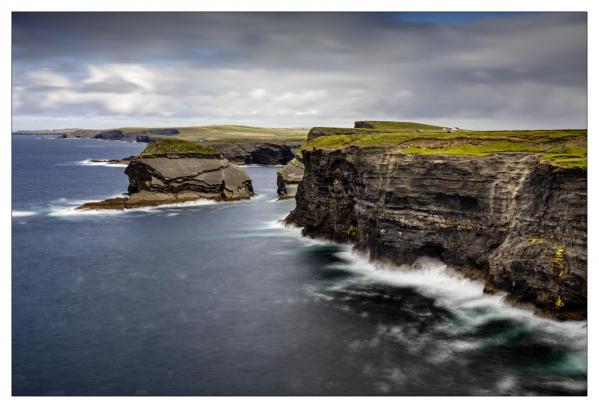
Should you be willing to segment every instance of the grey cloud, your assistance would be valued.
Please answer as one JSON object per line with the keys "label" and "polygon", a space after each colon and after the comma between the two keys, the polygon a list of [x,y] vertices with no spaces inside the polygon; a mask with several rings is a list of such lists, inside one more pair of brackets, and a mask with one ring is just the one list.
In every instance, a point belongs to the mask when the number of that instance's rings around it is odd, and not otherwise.
{"label": "grey cloud", "polygon": [[[493,128],[502,127],[586,127],[587,46],[585,13],[542,13],[483,18],[469,23],[404,23],[387,14],[371,13],[15,13],[13,20],[13,91],[16,95],[14,126],[26,126],[34,115],[72,120],[75,112],[111,126],[124,120],[140,125],[148,121],[180,120],[186,123],[243,123],[272,126],[348,125],[358,118],[451,120],[456,125]],[[32,79],[31,72],[52,72],[68,79],[69,85],[50,89]],[[65,125],[85,126],[85,122]]]}

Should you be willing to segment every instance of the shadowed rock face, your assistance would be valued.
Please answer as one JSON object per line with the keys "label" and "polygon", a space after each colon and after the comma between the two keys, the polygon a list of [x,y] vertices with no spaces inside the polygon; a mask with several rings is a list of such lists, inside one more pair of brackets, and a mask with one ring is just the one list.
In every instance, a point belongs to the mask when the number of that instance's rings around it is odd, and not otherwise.
{"label": "shadowed rock face", "polygon": [[251,180],[244,170],[232,164],[217,153],[186,153],[146,156],[131,160],[125,171],[129,178],[128,196],[115,198],[93,203],[85,203],[78,209],[123,209],[174,203],[200,199],[221,200],[232,200],[249,199],[253,194]]}
{"label": "shadowed rock face", "polygon": [[110,131],[106,131],[96,134],[93,139],[114,140],[125,140],[125,135],[122,131],[118,130],[108,130]]}
{"label": "shadowed rock face", "polygon": [[371,148],[347,148],[332,151],[316,150],[304,152],[305,175],[296,195],[297,206],[287,220],[302,227],[305,234],[354,243],[358,249],[369,251],[371,258],[400,263],[410,263],[420,256],[432,256],[440,258],[466,275],[484,281],[486,291],[506,291],[510,300],[534,305],[539,312],[561,319],[586,319],[587,279],[587,242],[586,219],[587,171],[579,169],[562,169],[541,161],[533,154],[500,154],[484,157],[405,155],[394,149]]}
{"label": "shadowed rock face", "polygon": [[240,142],[233,143],[219,142],[202,142],[203,145],[215,148],[218,151],[226,158],[233,163],[240,164],[250,164],[271,165],[286,164],[294,158],[295,153],[299,147],[301,143],[262,143]]}
{"label": "shadowed rock face", "polygon": [[292,198],[296,196],[297,188],[303,177],[304,173],[304,165],[302,161],[297,158],[295,158],[277,171],[277,193],[280,199]]}
{"label": "shadowed rock face", "polygon": [[[286,164],[293,159],[301,143],[297,142],[275,142],[271,143],[241,142],[227,142],[201,141],[202,145],[212,147],[222,154],[226,159],[235,164],[249,164],[272,165]],[[158,139],[149,135],[141,135],[136,137],[137,142],[153,143]]]}

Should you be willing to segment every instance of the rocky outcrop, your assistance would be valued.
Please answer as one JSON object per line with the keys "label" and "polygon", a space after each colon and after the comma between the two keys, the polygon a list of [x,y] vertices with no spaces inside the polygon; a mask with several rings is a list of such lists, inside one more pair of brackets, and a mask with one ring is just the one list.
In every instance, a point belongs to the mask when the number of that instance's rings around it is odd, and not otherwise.
{"label": "rocky outcrop", "polygon": [[[231,142],[205,141],[201,141],[202,145],[214,148],[232,163],[238,164],[278,165],[287,163],[293,159],[301,144],[300,142]],[[162,140],[151,135],[140,135],[135,138],[137,142],[151,143]]]}
{"label": "rocky outcrop", "polygon": [[286,220],[301,226],[306,235],[355,243],[356,248],[369,252],[371,258],[398,263],[410,263],[420,256],[437,256],[465,275],[484,281],[486,291],[505,291],[511,301],[534,305],[539,312],[561,319],[586,319],[587,289],[587,174],[586,169],[564,169],[540,160],[536,155],[523,153],[497,154],[484,157],[440,155],[406,155],[396,148],[362,147],[347,147],[334,150],[318,149],[303,152],[305,174],[296,196],[297,206]]}
{"label": "rocky outcrop", "polygon": [[294,198],[299,184],[303,178],[304,174],[304,164],[299,158],[295,158],[289,162],[289,163],[277,170],[277,193],[280,199]]}
{"label": "rocky outcrop", "polygon": [[354,129],[342,128],[318,127],[312,127],[308,134],[307,140],[311,141],[319,137],[326,136],[341,135],[364,134],[377,133],[381,133],[381,130],[375,130],[371,127],[367,129],[365,128],[358,128]]}
{"label": "rocky outcrop", "polygon": [[292,160],[295,156],[296,151],[299,149],[300,143],[287,142],[283,143],[265,143],[243,142],[202,142],[203,145],[212,147],[221,153],[226,158],[233,163],[238,164],[249,164],[272,165],[285,164]]}
{"label": "rocky outcrop", "polygon": [[369,121],[357,121],[354,123],[354,127],[357,128],[367,128],[374,129],[375,127],[376,126]]}
{"label": "rocky outcrop", "polygon": [[131,160],[125,171],[129,178],[129,184],[127,196],[114,198],[98,202],[86,203],[77,208],[83,210],[112,209],[124,209],[175,203],[193,200],[204,199],[223,201],[248,199],[254,194],[250,178],[244,170],[234,165],[217,153],[168,153],[170,154],[147,155]]}
{"label": "rocky outcrop", "polygon": [[90,162],[93,163],[98,163],[117,164],[122,164],[127,165],[131,162],[130,161],[135,159],[135,156],[129,156],[122,159],[91,159]]}
{"label": "rocky outcrop", "polygon": [[103,131],[98,133],[93,136],[95,139],[128,141],[147,142],[155,141],[157,139],[151,136],[156,136],[175,135],[181,132],[175,128],[165,128],[163,129],[150,129],[135,131],[123,132],[122,130],[116,129]]}
{"label": "rocky outcrop", "polygon": [[109,131],[104,131],[95,135],[93,139],[114,140],[125,140],[125,134],[120,130],[107,130]]}

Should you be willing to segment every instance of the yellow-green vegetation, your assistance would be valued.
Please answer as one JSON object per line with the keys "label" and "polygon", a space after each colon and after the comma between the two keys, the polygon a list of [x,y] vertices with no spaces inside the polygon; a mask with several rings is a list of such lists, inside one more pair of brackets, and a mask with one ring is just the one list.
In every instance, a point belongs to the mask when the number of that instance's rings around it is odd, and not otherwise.
{"label": "yellow-green vegetation", "polygon": [[302,149],[307,150],[315,148],[333,149],[349,146],[370,147],[382,146],[399,147],[404,154],[431,155],[484,156],[500,153],[535,153],[543,160],[563,168],[587,168],[587,129],[559,130],[522,130],[486,131],[454,130],[450,132],[437,129],[427,129],[399,131],[381,128],[377,129],[365,129],[364,133],[355,133],[357,129],[348,129],[348,134],[341,134],[337,127],[334,135],[318,137],[303,145]]}
{"label": "yellow-green vegetation", "polygon": [[559,274],[558,277],[562,278],[565,272],[565,260],[564,258],[565,246],[562,244],[558,246],[558,247],[553,258],[553,262],[555,265]]}
{"label": "yellow-green vegetation", "polygon": [[356,226],[352,225],[350,225],[347,230],[346,232],[348,236],[352,237],[352,238],[357,236],[358,230],[358,229]]}
{"label": "yellow-green vegetation", "polygon": [[532,238],[528,241],[532,244],[539,244],[544,242],[544,239],[542,238]]}
{"label": "yellow-green vegetation", "polygon": [[[126,134],[130,133],[147,132],[152,138],[167,139],[176,139],[190,141],[259,141],[305,141],[308,133],[308,129],[268,128],[234,125],[215,125],[211,126],[173,127],[168,129],[177,129],[180,133],[172,135],[163,135],[151,133],[153,129],[149,128],[125,128],[117,129],[122,131]],[[156,128],[157,131],[164,128]]]}
{"label": "yellow-green vegetation", "polygon": [[192,142],[177,140],[164,140],[157,142],[148,144],[146,148],[137,157],[144,157],[158,154],[181,153],[215,153],[216,151],[214,148],[205,146]]}
{"label": "yellow-green vegetation", "polygon": [[440,130],[444,127],[434,125],[412,122],[385,121],[369,121],[359,121],[358,124],[366,125],[367,127],[375,129],[396,130],[408,130],[412,129],[425,130]]}
{"label": "yellow-green vegetation", "polygon": [[561,297],[559,294],[555,302],[555,307],[558,309],[564,307],[565,305],[561,299]]}

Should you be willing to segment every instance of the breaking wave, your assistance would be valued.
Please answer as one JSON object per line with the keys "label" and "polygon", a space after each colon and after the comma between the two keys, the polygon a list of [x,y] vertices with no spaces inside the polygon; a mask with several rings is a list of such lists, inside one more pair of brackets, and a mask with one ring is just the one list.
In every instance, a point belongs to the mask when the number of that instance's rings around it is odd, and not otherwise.
{"label": "breaking wave", "polygon": [[78,161],[74,163],[78,165],[90,166],[109,167],[122,168],[126,168],[128,164],[115,163],[101,162],[97,162],[93,161],[90,159],[85,159],[87,160]]}
{"label": "breaking wave", "polygon": [[34,211],[12,210],[12,216],[13,218],[28,217],[33,216],[38,214],[38,212]]}

